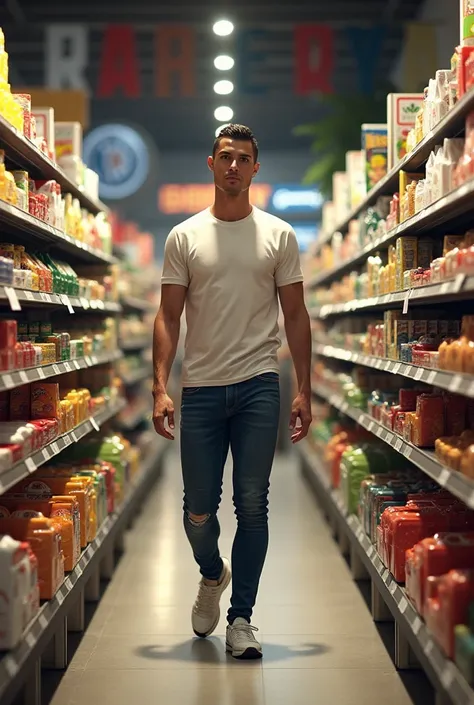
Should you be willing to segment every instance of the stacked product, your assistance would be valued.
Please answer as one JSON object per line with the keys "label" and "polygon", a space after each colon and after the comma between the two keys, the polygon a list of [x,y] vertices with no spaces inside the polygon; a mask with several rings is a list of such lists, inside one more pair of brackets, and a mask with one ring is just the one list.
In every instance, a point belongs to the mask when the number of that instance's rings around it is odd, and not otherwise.
{"label": "stacked product", "polygon": [[30,315],[29,319],[20,321],[9,319],[0,320],[0,370],[6,372],[55,363],[63,361],[72,360],[99,353],[116,351],[117,347],[116,321],[112,318],[95,321],[88,320],[69,322],[67,332],[57,323],[54,328],[51,322],[34,319]]}

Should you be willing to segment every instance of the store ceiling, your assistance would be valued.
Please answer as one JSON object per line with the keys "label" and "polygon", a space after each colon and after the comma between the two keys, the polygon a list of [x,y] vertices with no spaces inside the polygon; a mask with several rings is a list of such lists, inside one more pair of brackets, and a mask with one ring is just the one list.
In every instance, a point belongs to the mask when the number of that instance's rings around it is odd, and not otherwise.
{"label": "store ceiling", "polygon": [[[318,99],[294,94],[294,26],[311,23],[327,24],[333,28],[335,61],[333,82],[336,92],[351,91],[360,79],[360,63],[355,58],[348,33],[351,27],[385,26],[385,35],[378,58],[374,62],[368,52],[365,71],[374,70],[374,86],[387,78],[401,49],[404,24],[416,17],[423,0],[267,0],[241,0],[237,3],[214,0],[159,2],[152,0],[84,0],[64,2],[52,0],[5,0],[0,5],[0,24],[6,33],[13,83],[27,85],[42,85],[45,73],[45,28],[52,23],[80,23],[88,26],[89,63],[87,74],[93,92],[100,69],[105,25],[112,23],[131,24],[136,31],[141,92],[139,100],[124,100],[120,96],[92,101],[93,123],[101,123],[115,119],[138,123],[148,131],[161,150],[174,149],[182,151],[194,147],[199,149],[208,144],[216,126],[212,110],[220,103],[232,104],[236,119],[251,125],[267,148],[286,149],[303,146],[291,133],[294,126],[317,118],[320,113]],[[211,33],[212,21],[226,15],[232,18],[238,29],[260,28],[268,32],[256,49],[264,55],[259,65],[252,69],[252,78],[266,89],[251,95],[236,92],[224,100],[215,97],[212,88],[216,75],[212,58],[226,42],[217,40]],[[153,93],[156,58],[152,27],[161,23],[188,23],[196,30],[196,93],[194,97],[172,97],[158,100]]]}

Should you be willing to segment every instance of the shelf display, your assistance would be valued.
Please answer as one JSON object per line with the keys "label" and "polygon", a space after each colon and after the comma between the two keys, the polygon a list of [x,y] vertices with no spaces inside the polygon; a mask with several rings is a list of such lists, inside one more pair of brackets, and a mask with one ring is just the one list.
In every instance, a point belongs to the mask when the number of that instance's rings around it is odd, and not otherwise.
{"label": "shelf display", "polygon": [[[109,577],[114,565],[114,552],[131,520],[159,474],[164,447],[150,431],[151,403],[148,389],[151,370],[149,317],[157,307],[155,268],[134,266],[112,255],[112,217],[98,198],[98,176],[82,163],[82,129],[78,123],[58,123],[52,108],[32,106],[30,96],[12,92],[8,83],[8,57],[3,34],[0,30],[0,220],[2,224],[0,260],[0,594],[0,701],[13,703],[33,670],[38,667],[37,690],[41,689],[39,660],[75,606],[83,609],[85,588],[92,579],[97,584],[106,557]],[[120,427],[121,413],[131,420],[141,411],[132,433]],[[122,362],[121,340],[126,340],[136,354]],[[125,323],[115,316],[126,310]]]}

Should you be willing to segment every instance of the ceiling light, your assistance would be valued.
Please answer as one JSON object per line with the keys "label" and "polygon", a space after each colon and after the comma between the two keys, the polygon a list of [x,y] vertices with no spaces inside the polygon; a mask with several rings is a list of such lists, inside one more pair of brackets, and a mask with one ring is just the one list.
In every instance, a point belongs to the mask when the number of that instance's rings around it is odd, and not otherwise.
{"label": "ceiling light", "polygon": [[227,55],[218,55],[214,60],[214,64],[215,68],[221,71],[226,71],[232,69],[235,63],[233,58]]}
{"label": "ceiling light", "polygon": [[227,95],[233,92],[234,86],[232,82],[228,80],[220,80],[214,84],[214,90],[217,94],[222,95]]}
{"label": "ceiling light", "polygon": [[216,22],[213,26],[213,30],[216,35],[221,36],[226,36],[230,35],[233,31],[234,27],[233,23],[228,20],[223,19]]}
{"label": "ceiling light", "polygon": [[233,117],[233,111],[231,107],[225,106],[219,106],[214,112],[214,116],[216,120],[221,121],[230,121]]}
{"label": "ceiling light", "polygon": [[222,124],[216,129],[215,134],[216,138],[218,137],[220,133],[224,128],[228,126],[228,124]]}

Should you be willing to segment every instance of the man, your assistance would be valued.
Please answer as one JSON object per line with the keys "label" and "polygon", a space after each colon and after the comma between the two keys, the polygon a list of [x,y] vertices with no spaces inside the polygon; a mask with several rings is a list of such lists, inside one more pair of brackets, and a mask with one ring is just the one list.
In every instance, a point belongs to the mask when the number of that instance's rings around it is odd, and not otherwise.
{"label": "man", "polygon": [[218,542],[220,531],[217,515],[222,489],[223,470],[230,446],[233,458],[233,484],[237,529],[232,551],[233,585],[225,645],[235,658],[260,658],[263,652],[250,623],[268,544],[268,495],[270,474],[276,445],[280,405],[278,367],[278,296],[282,307],[287,338],[294,363],[299,391],[292,407],[290,427],[294,444],[306,436],[311,422],[310,381],[311,339],[309,317],[304,303],[302,279],[296,237],[289,224],[250,205],[249,194],[251,183],[259,170],[257,141],[249,128],[233,124],[221,129],[207,164],[214,175],[215,195],[214,205],[173,229],[166,242],[162,282],[161,304],[154,327],[154,423],[157,434],[173,440],[174,407],[166,388],[178,341],[181,315],[186,303],[187,334],[185,346],[181,416],[181,457],[184,486],[184,526],[202,576],[192,614],[192,626],[197,636],[206,637],[216,629],[220,616],[219,599],[231,580],[229,560],[220,557]]}

